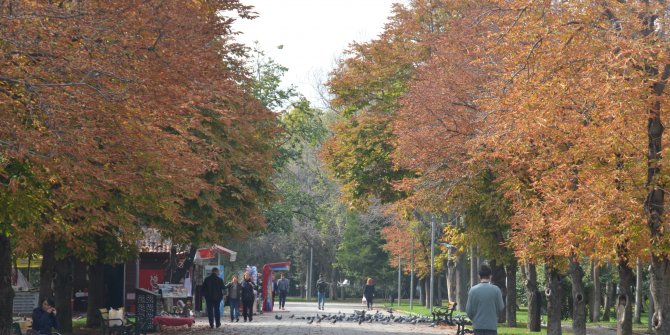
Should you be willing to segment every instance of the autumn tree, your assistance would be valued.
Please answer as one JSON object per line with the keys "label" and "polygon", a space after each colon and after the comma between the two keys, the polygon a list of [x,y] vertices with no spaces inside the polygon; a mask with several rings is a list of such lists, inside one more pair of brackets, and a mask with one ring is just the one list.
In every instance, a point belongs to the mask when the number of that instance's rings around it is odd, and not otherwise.
{"label": "autumn tree", "polygon": [[[237,211],[230,211],[208,230],[204,238],[212,238],[231,229],[247,229],[262,222],[257,207],[269,190],[263,186],[265,176],[270,175],[273,147],[262,142],[273,137],[273,116],[238,84],[247,77],[239,63],[244,48],[234,42],[229,29],[233,19],[219,14],[233,12],[244,18],[250,17],[249,8],[236,1],[195,2],[185,5],[176,1],[132,3],[63,1],[59,4],[10,1],[0,7],[0,46],[4,55],[0,83],[3,156],[17,160],[29,159],[52,190],[49,201],[59,210],[59,220],[46,219],[35,237],[57,247],[56,259],[66,267],[69,256],[94,261],[101,239],[110,234],[129,244],[137,238],[138,215],[145,213],[161,218],[166,234],[179,231],[169,224],[198,225],[182,208],[204,191],[221,194],[222,207],[231,206]],[[68,310],[69,300],[68,283],[58,288],[63,331],[69,332]],[[212,123],[223,125],[228,133],[216,139],[222,143],[204,137],[213,129]],[[208,172],[226,177],[224,183],[209,183],[203,177]],[[68,269],[62,268],[57,277],[68,278]],[[251,221],[243,221],[240,216],[251,217]]]}

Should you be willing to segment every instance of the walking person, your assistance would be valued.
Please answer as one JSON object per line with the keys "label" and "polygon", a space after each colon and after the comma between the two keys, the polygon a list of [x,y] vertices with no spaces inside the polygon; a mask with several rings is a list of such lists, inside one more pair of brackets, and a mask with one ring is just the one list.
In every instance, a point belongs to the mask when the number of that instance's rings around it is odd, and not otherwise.
{"label": "walking person", "polygon": [[320,274],[316,284],[317,291],[318,305],[318,309],[323,310],[325,310],[324,309],[326,290],[330,284],[323,279],[323,274]]}
{"label": "walking person", "polygon": [[49,298],[44,298],[40,306],[34,309],[32,315],[32,327],[33,333],[43,335],[52,335],[52,328],[58,329],[58,321],[56,315],[57,312],[53,300]]}
{"label": "walking person", "polygon": [[280,278],[277,282],[277,287],[279,295],[279,307],[281,310],[285,310],[285,304],[288,291],[289,287],[289,280],[286,278],[284,273],[281,273]]}
{"label": "walking person", "polygon": [[372,278],[367,278],[366,284],[365,284],[363,292],[363,296],[364,296],[367,303],[367,309],[372,311],[373,307],[373,301],[375,294],[375,287]]}
{"label": "walking person", "polygon": [[248,272],[244,272],[244,280],[241,285],[241,294],[243,307],[243,311],[242,315],[245,322],[249,321],[250,323],[253,319],[253,309],[254,303],[256,299],[256,284],[252,280],[251,276]]}
{"label": "walking person", "polygon": [[234,274],[231,278],[231,282],[226,285],[227,293],[227,298],[230,310],[230,318],[231,322],[239,322],[239,303],[241,299],[242,293],[242,288],[238,281],[237,275]]}
{"label": "walking person", "polygon": [[206,303],[207,314],[210,328],[214,328],[214,322],[217,328],[221,327],[220,316],[221,312],[220,309],[220,305],[223,298],[223,293],[224,285],[223,281],[219,276],[219,268],[213,267],[211,273],[203,282],[202,290]]}
{"label": "walking person", "polygon": [[491,284],[491,268],[484,263],[479,270],[480,283],[474,286],[469,290],[466,308],[467,315],[472,322],[475,335],[497,335],[497,328],[498,316],[504,309],[504,305],[501,290],[495,285]]}

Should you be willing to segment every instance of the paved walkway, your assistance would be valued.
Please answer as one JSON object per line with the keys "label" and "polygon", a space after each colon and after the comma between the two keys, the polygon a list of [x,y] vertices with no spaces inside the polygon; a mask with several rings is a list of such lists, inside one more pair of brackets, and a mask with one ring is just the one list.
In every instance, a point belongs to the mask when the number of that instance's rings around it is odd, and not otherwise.
{"label": "paved walkway", "polygon": [[[206,317],[197,318],[196,323],[192,329],[184,328],[167,329],[162,333],[177,334],[199,334],[208,335],[212,334],[271,335],[359,335],[367,334],[400,335],[435,334],[449,335],[457,333],[455,327],[441,326],[431,327],[430,323],[416,324],[391,322],[386,324],[379,322],[366,322],[359,324],[353,321],[341,321],[333,323],[326,319],[318,323],[314,320],[309,324],[307,318],[317,315],[335,315],[339,313],[353,314],[355,310],[363,310],[363,306],[355,304],[333,303],[327,303],[324,311],[317,311],[315,303],[288,302],[285,311],[266,312],[261,315],[255,315],[253,322],[243,322],[242,317],[238,323],[230,323],[228,307],[225,311],[227,317],[222,317],[222,326],[218,329],[210,329]],[[379,308],[378,312],[388,315],[388,311]]]}

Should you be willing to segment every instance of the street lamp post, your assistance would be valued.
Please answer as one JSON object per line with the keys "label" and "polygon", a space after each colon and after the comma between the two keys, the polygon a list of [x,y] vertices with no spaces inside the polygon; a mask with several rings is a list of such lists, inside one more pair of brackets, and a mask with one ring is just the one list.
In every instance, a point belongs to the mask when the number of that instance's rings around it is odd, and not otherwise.
{"label": "street lamp post", "polygon": [[413,308],[413,304],[414,286],[414,238],[412,238],[411,251],[411,260],[410,281],[410,293],[409,302],[410,310],[414,309]]}
{"label": "street lamp post", "polygon": [[434,247],[435,239],[435,220],[434,217],[431,221],[431,253],[430,276],[430,292],[429,307],[431,314],[433,310],[434,288],[434,263],[435,251]]}
{"label": "street lamp post", "polygon": [[310,247],[310,260],[308,276],[307,293],[307,301],[311,300],[312,291],[311,290],[312,286],[313,274],[313,249],[314,248]]}
{"label": "street lamp post", "polygon": [[398,308],[400,306],[401,288],[401,256],[399,253],[398,258],[398,287],[397,304]]}

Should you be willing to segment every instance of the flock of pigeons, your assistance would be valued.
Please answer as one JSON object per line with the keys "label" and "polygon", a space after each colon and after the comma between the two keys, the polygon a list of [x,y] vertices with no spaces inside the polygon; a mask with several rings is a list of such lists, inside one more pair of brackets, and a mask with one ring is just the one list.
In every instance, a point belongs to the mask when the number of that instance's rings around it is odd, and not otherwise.
{"label": "flock of pigeons", "polygon": [[[294,313],[287,318],[291,319],[306,320],[307,324],[318,324],[322,322],[329,322],[333,324],[340,322],[355,322],[359,324],[377,322],[385,325],[393,323],[408,324],[429,324],[430,327],[434,327],[437,324],[433,322],[431,318],[426,316],[404,316],[397,316],[393,314],[393,310],[388,310],[387,313],[383,313],[378,310],[374,314],[368,313],[364,310],[354,310],[354,313],[348,314],[340,312],[336,314],[316,314],[313,316],[296,316]],[[283,316],[277,313],[274,317],[278,320],[282,320]]]}

